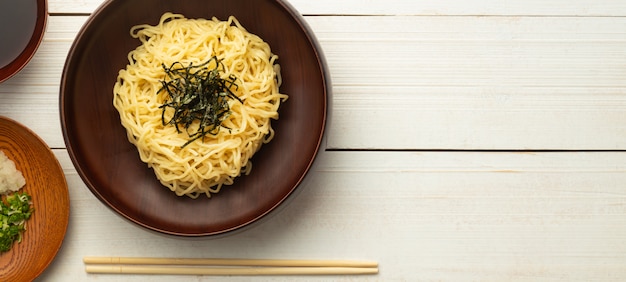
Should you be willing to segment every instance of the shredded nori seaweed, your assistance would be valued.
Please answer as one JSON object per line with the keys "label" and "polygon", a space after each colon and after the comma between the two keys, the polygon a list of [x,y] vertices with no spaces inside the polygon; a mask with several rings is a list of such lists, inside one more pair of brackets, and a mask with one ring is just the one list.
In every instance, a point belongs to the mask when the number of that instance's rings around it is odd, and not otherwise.
{"label": "shredded nori seaweed", "polygon": [[[198,65],[190,64],[186,66],[179,62],[175,62],[170,66],[162,65],[166,75],[166,79],[160,81],[162,85],[157,94],[164,91],[168,94],[168,98],[160,108],[162,108],[162,125],[174,125],[178,133],[182,132],[182,127],[191,139],[181,146],[186,146],[195,140],[202,139],[206,134],[216,135],[222,127],[231,130],[221,124],[230,114],[229,99],[234,99],[242,103],[241,99],[234,94],[231,88],[237,89],[236,78],[232,75],[222,79],[223,63],[215,56],[203,63]],[[167,121],[166,112],[168,108],[173,108],[173,116]],[[197,122],[199,127],[191,126]]]}

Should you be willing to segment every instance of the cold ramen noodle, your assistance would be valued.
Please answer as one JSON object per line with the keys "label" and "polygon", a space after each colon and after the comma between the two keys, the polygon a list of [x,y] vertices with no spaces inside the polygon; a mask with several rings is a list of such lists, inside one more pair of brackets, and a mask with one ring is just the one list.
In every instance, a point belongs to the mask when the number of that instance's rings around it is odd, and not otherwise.
{"label": "cold ramen noodle", "polygon": [[268,142],[275,136],[270,121],[278,118],[278,109],[281,103],[287,99],[287,95],[279,93],[280,71],[276,55],[272,54],[270,46],[259,37],[250,33],[232,16],[225,21],[215,19],[188,19],[179,14],[165,13],[157,25],[138,25],[131,28],[130,35],[140,41],[141,45],[127,55],[129,64],[119,72],[114,88],[113,104],[118,111],[129,141],[137,147],[141,160],[153,169],[160,182],[179,196],[185,195],[194,198],[204,193],[207,197],[220,191],[223,185],[231,185],[240,174],[247,174],[252,170],[251,158],[263,144]]}

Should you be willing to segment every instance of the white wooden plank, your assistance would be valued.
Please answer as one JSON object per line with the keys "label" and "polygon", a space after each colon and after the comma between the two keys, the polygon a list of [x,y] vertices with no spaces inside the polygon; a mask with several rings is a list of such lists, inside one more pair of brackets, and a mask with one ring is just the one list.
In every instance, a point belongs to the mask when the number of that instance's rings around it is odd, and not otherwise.
{"label": "white wooden plank", "polygon": [[328,148],[452,149],[621,149],[626,147],[626,113],[624,105],[626,98],[626,18],[447,17],[375,17],[365,20],[360,17],[309,17],[309,22],[322,44],[330,67],[334,90],[334,107],[328,142]]}
{"label": "white wooden plank", "polygon": [[[585,0],[572,1],[564,0],[543,1],[537,0],[473,0],[469,1],[459,0],[366,0],[344,0],[340,1],[328,0],[290,0],[289,3],[300,13],[306,15],[434,15],[438,16],[447,15],[522,15],[545,16],[622,16],[626,15],[626,2],[618,0],[607,0],[603,1]],[[49,0],[49,9],[51,13],[92,13],[104,0]]]}
{"label": "white wooden plank", "polygon": [[[626,276],[626,244],[626,193],[622,185],[626,182],[626,153],[503,153],[437,152],[421,153],[399,152],[324,152],[300,193],[289,205],[262,224],[244,232],[214,240],[181,240],[154,234],[125,221],[103,206],[87,189],[74,170],[65,150],[54,150],[67,175],[71,197],[71,214],[67,237],[57,258],[39,280],[56,281],[69,277],[82,281],[145,281],[146,276],[89,275],[84,273],[81,258],[85,256],[135,256],[370,259],[380,262],[380,275],[358,277],[359,281],[590,281],[622,281]],[[272,281],[306,281],[312,277],[267,277]],[[354,281],[356,277],[320,277],[320,281]],[[149,276],[150,281],[171,281],[178,276]],[[193,276],[194,281],[212,281],[225,279]],[[250,278],[229,277],[234,281],[245,281]]]}
{"label": "white wooden plank", "polygon": [[330,0],[315,1],[298,0],[291,0],[292,5],[304,14],[319,15],[331,15],[335,14],[350,15],[358,14],[367,15],[434,15],[438,16],[451,15],[505,15],[580,16],[623,15],[626,10],[626,4],[620,0],[598,1],[587,0],[581,1],[542,1],[532,0],[528,1],[520,0],[473,0],[469,1],[453,0],[419,0],[415,1],[405,0],[334,1]]}
{"label": "white wooden plank", "polygon": [[[331,73],[334,91],[331,118],[328,134],[328,149],[501,149],[505,150],[598,149],[626,149],[626,28],[626,18],[591,17],[361,17],[306,17],[324,49]],[[55,16],[50,19],[45,40],[32,62],[17,76],[0,85],[0,93],[6,102],[0,104],[0,114],[17,119],[35,130],[53,147],[65,147],[59,130],[58,101],[58,87],[65,58],[75,34],[87,18]]]}

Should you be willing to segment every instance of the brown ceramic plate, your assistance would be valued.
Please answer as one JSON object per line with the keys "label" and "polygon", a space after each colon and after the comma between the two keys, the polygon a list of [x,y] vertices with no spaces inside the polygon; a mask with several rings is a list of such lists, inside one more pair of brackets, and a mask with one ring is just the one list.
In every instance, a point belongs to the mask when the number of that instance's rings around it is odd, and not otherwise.
{"label": "brown ceramic plate", "polygon": [[42,40],[46,28],[47,16],[47,0],[20,0],[18,1],[0,1],[0,82],[4,81],[16,74],[25,67],[34,55],[38,48]]}
{"label": "brown ceramic plate", "polygon": [[[192,0],[182,1],[160,0],[108,0],[94,12],[80,31],[70,50],[61,79],[60,98],[61,122],[67,148],[78,173],[95,196],[120,215],[141,226],[161,233],[191,237],[210,236],[227,233],[247,226],[270,213],[293,193],[313,163],[322,142],[326,122],[327,102],[330,92],[330,82],[322,54],[314,36],[302,18],[290,5],[280,0]],[[195,199],[177,196],[159,183],[151,169],[141,162],[137,150],[127,139],[125,129],[120,125],[119,115],[112,104],[113,88],[119,70],[126,66],[128,53],[140,44],[129,36],[130,27],[139,24],[157,24],[164,12],[182,13],[189,18],[216,18],[223,20],[233,14],[247,30],[258,35],[270,44],[273,52],[278,55],[283,81],[281,92],[291,96],[279,109],[280,119],[272,123],[276,133],[274,139],[263,147],[252,159],[253,167],[251,175],[238,177],[233,185],[224,187],[220,192],[210,198],[202,197]]]}
{"label": "brown ceramic plate", "polygon": [[53,260],[61,246],[68,226],[70,205],[67,183],[62,169],[58,161],[48,146],[34,133],[22,125],[10,119],[0,116],[0,148],[15,164],[17,169],[21,171],[26,181],[26,185],[20,191],[28,192],[32,197],[34,212],[26,224],[26,230],[21,243],[15,243],[9,252],[0,253],[0,281],[31,281],[40,275]]}

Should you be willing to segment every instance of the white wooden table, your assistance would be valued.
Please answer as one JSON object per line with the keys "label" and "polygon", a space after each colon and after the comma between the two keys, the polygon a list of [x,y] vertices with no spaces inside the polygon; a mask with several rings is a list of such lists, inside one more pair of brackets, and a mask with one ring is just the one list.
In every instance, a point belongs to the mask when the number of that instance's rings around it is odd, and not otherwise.
{"label": "white wooden table", "polygon": [[[315,32],[325,53],[333,80],[332,117],[324,152],[298,197],[279,213],[255,228],[222,239],[186,240],[158,235],[124,220],[100,203],[89,191],[76,172],[68,156],[61,133],[58,104],[60,78],[66,55],[81,25],[103,0],[49,0],[49,20],[45,39],[33,60],[21,73],[0,85],[0,114],[22,122],[41,136],[54,151],[65,171],[70,190],[71,214],[66,239],[55,260],[38,281],[201,281],[247,281],[251,279],[279,281],[306,281],[313,279],[340,281],[626,281],[626,1],[620,0],[403,0],[291,0]],[[372,276],[273,277],[241,277],[98,275],[84,273],[83,256],[228,257],[267,258],[364,259],[379,261],[380,274]]]}

